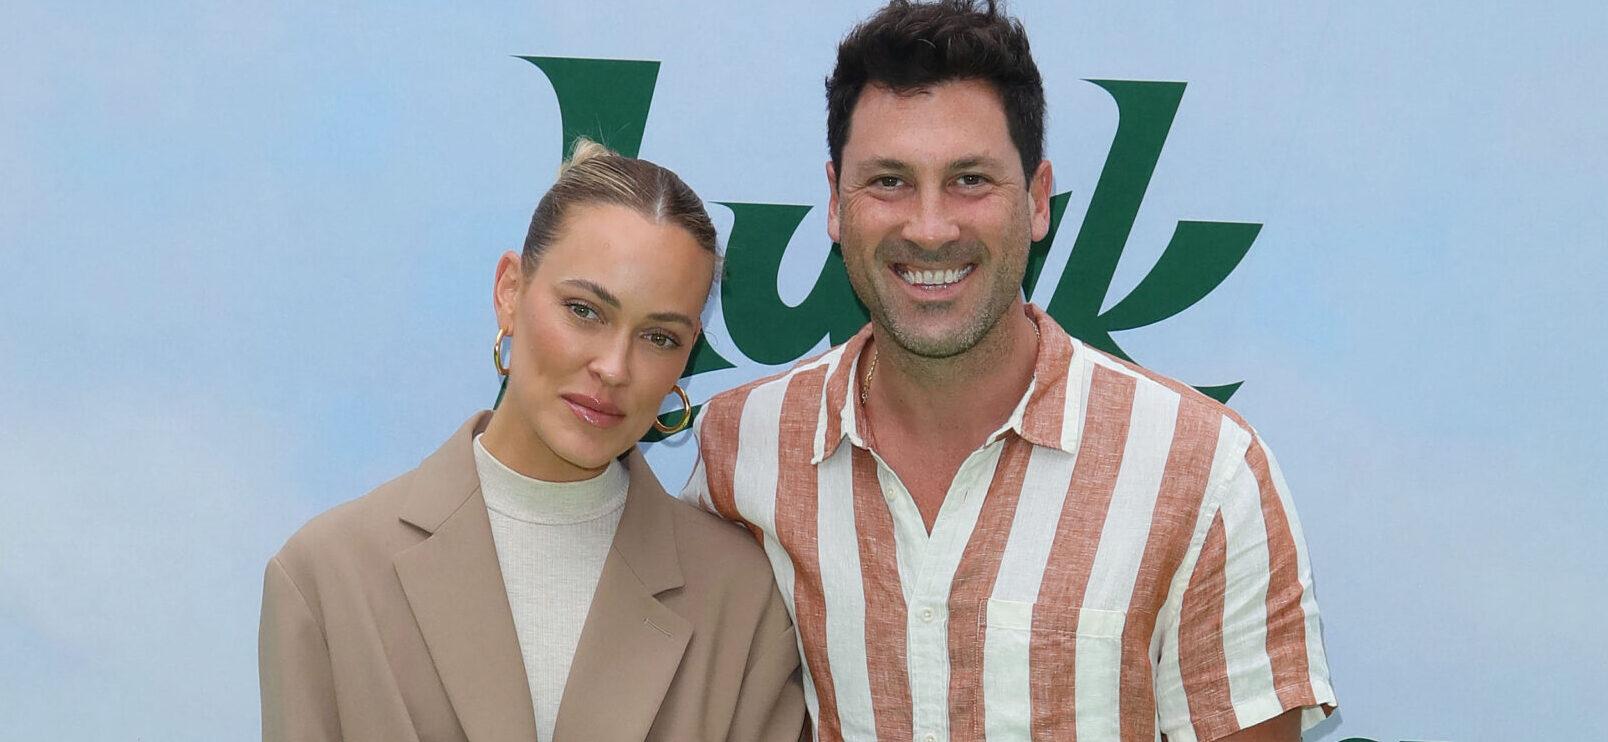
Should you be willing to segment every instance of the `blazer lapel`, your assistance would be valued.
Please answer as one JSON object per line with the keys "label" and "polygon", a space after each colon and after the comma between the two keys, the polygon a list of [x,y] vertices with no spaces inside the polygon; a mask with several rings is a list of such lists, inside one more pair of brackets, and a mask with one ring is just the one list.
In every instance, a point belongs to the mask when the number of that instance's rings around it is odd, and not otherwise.
{"label": "blazer lapel", "polygon": [[532,741],[536,733],[528,682],[473,459],[472,436],[483,427],[490,413],[483,413],[465,424],[445,445],[416,469],[415,484],[400,517],[430,534],[427,539],[395,556],[394,566],[445,690],[467,738],[473,742]]}
{"label": "blazer lapel", "polygon": [[572,664],[555,723],[555,739],[640,740],[645,739],[693,632],[690,623],[657,600],[656,595],[684,585],[675,542],[673,504],[658,483],[639,451],[633,449],[626,460],[630,481],[625,508],[593,598]]}

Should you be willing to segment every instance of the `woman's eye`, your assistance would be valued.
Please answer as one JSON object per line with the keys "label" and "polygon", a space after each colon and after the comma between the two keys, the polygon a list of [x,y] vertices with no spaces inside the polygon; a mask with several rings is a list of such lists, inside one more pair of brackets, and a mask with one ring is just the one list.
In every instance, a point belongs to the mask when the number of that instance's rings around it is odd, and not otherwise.
{"label": "woman's eye", "polygon": [[645,337],[654,345],[662,349],[670,349],[681,346],[679,340],[674,337],[664,333],[650,333]]}
{"label": "woman's eye", "polygon": [[573,314],[582,319],[592,320],[598,318],[597,312],[589,306],[578,302],[569,302],[566,305]]}

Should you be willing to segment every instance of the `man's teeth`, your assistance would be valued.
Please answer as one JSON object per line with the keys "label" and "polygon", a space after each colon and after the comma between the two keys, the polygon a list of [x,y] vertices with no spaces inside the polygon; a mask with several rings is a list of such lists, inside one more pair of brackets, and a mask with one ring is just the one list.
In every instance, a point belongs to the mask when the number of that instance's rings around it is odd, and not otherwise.
{"label": "man's teeth", "polygon": [[913,285],[945,285],[955,283],[972,271],[973,267],[969,265],[959,269],[941,270],[902,270],[900,274],[902,279]]}

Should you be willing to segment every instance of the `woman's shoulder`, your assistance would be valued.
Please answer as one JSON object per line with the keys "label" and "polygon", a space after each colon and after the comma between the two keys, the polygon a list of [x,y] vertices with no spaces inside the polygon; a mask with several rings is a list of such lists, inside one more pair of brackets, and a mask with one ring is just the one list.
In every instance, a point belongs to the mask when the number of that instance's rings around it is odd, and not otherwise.
{"label": "woman's shoulder", "polygon": [[746,585],[774,583],[773,573],[765,553],[751,531],[744,526],[727,520],[681,500],[667,495],[667,506],[674,514],[678,547],[683,563],[694,565],[693,571],[716,577],[723,581],[736,581]]}
{"label": "woman's shoulder", "polygon": [[279,556],[303,554],[332,558],[384,555],[387,562],[392,554],[423,539],[463,503],[478,484],[473,462],[472,439],[483,428],[490,413],[481,412],[472,416],[434,452],[408,471],[376,487],[363,496],[336,506],[310,520],[287,541]]}
{"label": "woman's shoulder", "polygon": [[395,553],[419,540],[418,532],[399,518],[415,471],[410,471],[380,485],[363,495],[335,506],[312,518],[289,537],[274,558],[294,578],[332,569],[340,570],[373,562],[388,564]]}
{"label": "woman's shoulder", "polygon": [[728,521],[667,493],[658,475],[654,472],[640,449],[633,449],[620,457],[631,479],[629,485],[634,496],[639,498],[640,523],[663,523],[674,536],[676,557],[686,569],[681,570],[689,579],[713,573],[718,579],[772,580],[769,564],[752,533],[745,527]]}

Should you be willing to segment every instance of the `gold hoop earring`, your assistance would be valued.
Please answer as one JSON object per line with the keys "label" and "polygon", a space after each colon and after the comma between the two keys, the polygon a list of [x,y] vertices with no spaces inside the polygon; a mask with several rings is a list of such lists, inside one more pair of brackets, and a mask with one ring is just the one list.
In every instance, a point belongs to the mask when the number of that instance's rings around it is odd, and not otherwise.
{"label": "gold hoop earring", "polygon": [[507,377],[509,373],[509,369],[505,364],[503,358],[503,342],[508,335],[506,329],[499,327],[494,346],[493,352],[494,366],[499,376]]}
{"label": "gold hoop earring", "polygon": [[680,398],[683,408],[683,414],[679,423],[674,426],[664,426],[656,416],[653,423],[653,428],[663,435],[671,435],[687,428],[692,419],[692,408],[689,397],[678,383],[672,389]]}

